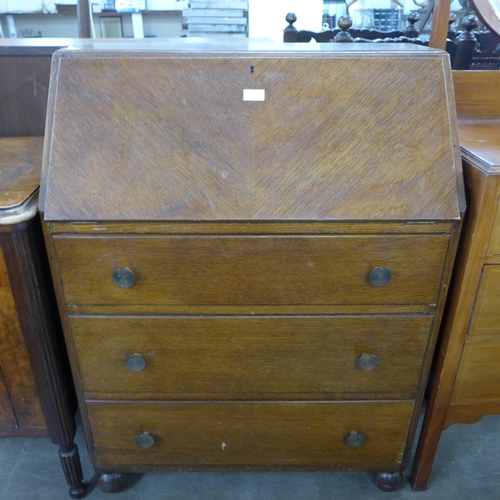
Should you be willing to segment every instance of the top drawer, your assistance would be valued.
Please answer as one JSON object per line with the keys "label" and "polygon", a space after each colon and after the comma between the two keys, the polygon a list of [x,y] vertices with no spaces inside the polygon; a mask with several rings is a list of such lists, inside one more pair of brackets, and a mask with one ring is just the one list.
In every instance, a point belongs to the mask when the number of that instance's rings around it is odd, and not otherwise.
{"label": "top drawer", "polygon": [[[449,239],[448,235],[344,236],[112,236],[75,237],[66,235],[54,237],[66,301],[71,304],[210,305],[302,305],[357,304],[432,304],[436,301]],[[386,285],[376,286],[370,282],[370,274],[377,267],[389,268],[391,279]],[[125,269],[130,281],[118,282],[116,271]]]}

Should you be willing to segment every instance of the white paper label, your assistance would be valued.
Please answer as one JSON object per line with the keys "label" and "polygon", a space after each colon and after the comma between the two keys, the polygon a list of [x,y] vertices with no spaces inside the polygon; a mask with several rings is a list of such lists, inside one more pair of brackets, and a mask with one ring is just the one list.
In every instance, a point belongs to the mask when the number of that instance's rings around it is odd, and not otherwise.
{"label": "white paper label", "polygon": [[265,89],[244,89],[243,92],[243,100],[246,101],[265,101]]}

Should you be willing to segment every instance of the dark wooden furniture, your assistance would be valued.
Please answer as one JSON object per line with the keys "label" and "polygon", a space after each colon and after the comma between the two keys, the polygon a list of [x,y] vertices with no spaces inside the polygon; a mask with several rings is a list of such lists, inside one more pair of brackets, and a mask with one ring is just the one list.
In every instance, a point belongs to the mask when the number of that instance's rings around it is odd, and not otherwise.
{"label": "dark wooden furniture", "polygon": [[450,299],[444,319],[442,337],[432,381],[429,399],[411,478],[414,490],[424,490],[427,486],[442,430],[456,423],[475,423],[487,414],[500,414],[499,368],[500,352],[500,312],[498,305],[500,290],[500,238],[500,175],[500,72],[488,72],[458,72],[454,75],[459,121],[460,140],[468,199],[468,213],[464,227]]}
{"label": "dark wooden furniture", "polygon": [[[290,24],[284,29],[284,42],[291,43],[307,43],[314,39],[317,43],[340,42],[377,43],[389,44],[394,43],[403,43],[430,46],[430,42],[418,38],[418,32],[414,26],[418,19],[418,13],[413,13],[408,16],[408,27],[403,31],[383,31],[371,29],[352,29],[352,19],[348,16],[340,16],[338,23],[338,29],[328,30],[321,32],[313,32],[305,30],[298,31],[293,25],[297,19],[295,13],[288,13],[285,20]],[[479,52],[476,48],[478,38],[487,44],[492,38],[484,34],[477,34],[471,33],[478,25],[476,16],[467,16],[463,21],[464,32],[448,31],[451,36],[446,39],[445,49],[450,56],[452,68],[456,70],[479,69],[487,68],[496,69],[500,62],[500,54],[493,53],[493,47],[490,52]]]}
{"label": "dark wooden furniture", "polygon": [[407,464],[455,253],[464,203],[449,63],[444,52],[413,46],[389,47],[381,53],[373,46],[329,44],[300,50],[290,45],[228,45],[185,43],[164,45],[146,42],[140,46],[95,44],[92,49],[58,51],[52,76],[40,203],[55,286],[92,462],[101,474],[101,488],[115,490],[124,473],[165,469],[196,470],[340,470],[371,471],[381,489],[393,490]]}
{"label": "dark wooden furniture", "polygon": [[67,364],[67,357],[57,317],[57,310],[51,310],[55,303],[49,275],[37,207],[43,138],[29,137],[25,138],[0,138],[0,347],[0,436],[50,436],[53,443],[58,445],[60,458],[72,498],[82,498],[86,491],[83,481],[78,449],[73,441],[76,429],[74,419],[76,407]]}
{"label": "dark wooden furniture", "polygon": [[418,37],[418,31],[415,26],[419,18],[417,13],[413,13],[408,16],[408,25],[403,31],[397,30],[359,29],[352,28],[352,21],[348,24],[342,23],[341,18],[348,19],[352,19],[348,16],[341,16],[338,22],[340,23],[338,28],[327,30],[320,32],[314,32],[306,30],[297,30],[294,24],[297,20],[296,14],[292,13],[288,13],[285,19],[289,24],[284,30],[283,42],[288,43],[305,43],[309,42],[313,39],[319,43],[327,43],[334,40],[342,31],[346,31],[352,39],[360,38],[366,40],[388,39],[389,38],[394,39],[402,37],[413,38]]}
{"label": "dark wooden furniture", "polygon": [[57,49],[76,43],[75,39],[41,39],[0,39],[0,109],[0,137],[20,137],[43,136],[44,132],[51,61],[52,55]]}
{"label": "dark wooden furniture", "polygon": [[73,40],[2,40],[0,47],[0,175],[0,402],[0,436],[49,436],[54,444],[59,445],[59,455],[72,498],[82,498],[85,492],[78,451],[74,442],[76,401],[50,278],[37,207],[38,190],[40,178],[43,138],[44,131],[51,59],[52,53]]}

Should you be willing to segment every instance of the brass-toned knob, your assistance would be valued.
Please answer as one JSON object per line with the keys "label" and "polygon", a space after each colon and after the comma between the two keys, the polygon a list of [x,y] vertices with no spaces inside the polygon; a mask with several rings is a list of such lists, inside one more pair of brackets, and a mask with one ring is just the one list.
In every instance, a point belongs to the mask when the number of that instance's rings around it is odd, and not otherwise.
{"label": "brass-toned knob", "polygon": [[379,362],[377,356],[370,354],[365,353],[360,357],[358,359],[356,363],[358,368],[363,371],[371,371],[378,367]]}
{"label": "brass-toned knob", "polygon": [[146,363],[144,359],[140,354],[137,353],[135,354],[130,355],[126,358],[124,363],[127,369],[133,372],[139,372],[145,369],[146,365]]}
{"label": "brass-toned knob", "polygon": [[114,284],[121,288],[128,288],[134,285],[136,280],[134,273],[130,269],[126,268],[117,268],[112,275],[112,279]]}
{"label": "brass-toned knob", "polygon": [[136,443],[139,447],[144,448],[148,448],[152,447],[155,443],[154,439],[149,432],[144,432],[136,437]]}
{"label": "brass-toned knob", "polygon": [[365,437],[363,434],[352,431],[345,439],[345,444],[346,444],[351,447],[356,448],[361,447],[365,442]]}
{"label": "brass-toned knob", "polygon": [[369,281],[371,285],[380,287],[387,285],[391,281],[392,277],[392,273],[389,268],[385,267],[376,267],[370,272],[369,277]]}

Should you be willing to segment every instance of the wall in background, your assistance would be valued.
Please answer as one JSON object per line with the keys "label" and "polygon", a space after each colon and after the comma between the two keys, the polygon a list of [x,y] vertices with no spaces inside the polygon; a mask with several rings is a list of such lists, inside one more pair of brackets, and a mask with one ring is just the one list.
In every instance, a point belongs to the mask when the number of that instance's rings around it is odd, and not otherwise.
{"label": "wall in background", "polygon": [[[41,32],[42,37],[69,38],[78,37],[77,15],[35,14],[14,15],[16,30],[18,34],[23,30],[29,29],[35,32]],[[182,11],[172,11],[170,12],[164,12],[146,13],[142,15],[143,19],[144,31],[145,36],[168,37],[180,37],[182,32]],[[130,14],[116,14],[122,18],[123,33],[124,37],[133,37],[133,32],[131,18]],[[93,17],[96,35],[99,39],[101,35],[99,18],[100,14],[94,14]],[[5,19],[1,19],[4,35],[7,36],[8,31]]]}

